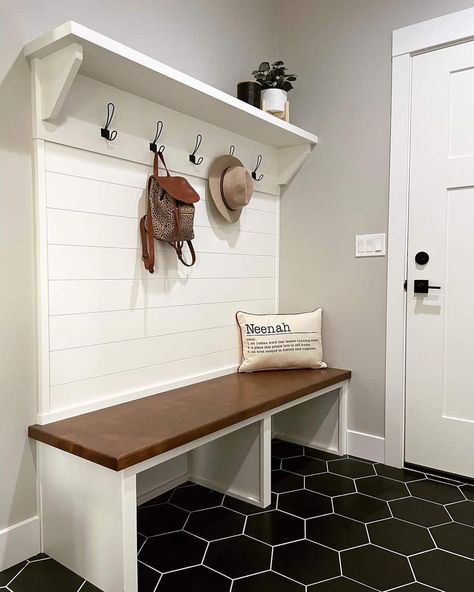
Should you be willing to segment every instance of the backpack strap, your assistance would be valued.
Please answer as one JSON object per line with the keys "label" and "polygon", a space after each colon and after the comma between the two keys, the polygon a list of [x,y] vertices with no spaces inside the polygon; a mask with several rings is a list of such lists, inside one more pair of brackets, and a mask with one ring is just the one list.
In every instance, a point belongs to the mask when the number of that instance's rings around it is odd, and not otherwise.
{"label": "backpack strap", "polygon": [[152,179],[150,178],[148,182],[148,203],[147,214],[140,219],[140,231],[142,246],[142,260],[146,269],[151,273],[154,273],[155,253],[154,246],[153,223],[152,224],[151,206],[149,196],[150,188]]}
{"label": "backpack strap", "polygon": [[188,240],[184,242],[186,242],[188,246],[191,256],[191,261],[189,264],[185,259],[182,250],[184,243],[183,241],[179,241],[174,243],[169,243],[175,250],[179,260],[186,266],[190,267],[194,265],[196,261],[196,256],[192,241]]}

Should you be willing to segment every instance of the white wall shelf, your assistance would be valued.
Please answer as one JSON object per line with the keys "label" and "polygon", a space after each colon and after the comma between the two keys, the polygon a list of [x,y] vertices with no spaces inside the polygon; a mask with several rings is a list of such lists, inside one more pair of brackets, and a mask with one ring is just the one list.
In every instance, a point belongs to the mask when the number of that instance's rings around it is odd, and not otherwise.
{"label": "white wall shelf", "polygon": [[[42,61],[59,51],[74,44],[82,47],[83,55],[81,65],[73,71],[97,80],[220,127],[226,129],[276,148],[286,148],[305,145],[307,154],[318,142],[317,136],[277,118],[234,97],[122,44],[77,23],[69,21],[25,46],[25,56],[29,59],[38,58]],[[44,68],[44,76],[41,84],[46,89],[53,83],[56,87],[58,82],[51,69]],[[48,119],[59,116],[59,109],[43,111],[42,119]],[[71,76],[64,76],[65,83],[71,85]],[[59,95],[56,88],[53,95]]]}

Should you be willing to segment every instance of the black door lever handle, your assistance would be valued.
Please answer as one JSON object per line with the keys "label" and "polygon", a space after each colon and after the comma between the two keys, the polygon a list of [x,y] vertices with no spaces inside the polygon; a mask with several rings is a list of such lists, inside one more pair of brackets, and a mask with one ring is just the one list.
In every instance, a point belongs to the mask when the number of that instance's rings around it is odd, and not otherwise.
{"label": "black door lever handle", "polygon": [[429,281],[427,280],[414,280],[414,291],[415,293],[424,294],[428,294],[429,289],[435,289],[440,290],[442,286],[433,286],[429,285]]}

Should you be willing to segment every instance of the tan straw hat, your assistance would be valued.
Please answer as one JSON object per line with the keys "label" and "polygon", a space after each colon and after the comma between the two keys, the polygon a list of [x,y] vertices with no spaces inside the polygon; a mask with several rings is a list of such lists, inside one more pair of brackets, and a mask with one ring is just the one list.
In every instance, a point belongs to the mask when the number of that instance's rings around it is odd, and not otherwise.
{"label": "tan straw hat", "polygon": [[250,201],[254,188],[254,183],[249,171],[245,168],[240,160],[233,156],[227,155],[217,158],[211,165],[209,171],[209,186],[210,194],[217,208],[223,217],[230,222],[236,222],[239,218],[243,209]]}

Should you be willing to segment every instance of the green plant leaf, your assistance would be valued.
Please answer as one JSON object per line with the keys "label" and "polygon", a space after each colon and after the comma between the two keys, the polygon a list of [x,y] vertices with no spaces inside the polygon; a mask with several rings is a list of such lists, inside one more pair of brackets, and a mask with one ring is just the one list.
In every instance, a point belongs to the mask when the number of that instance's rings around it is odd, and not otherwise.
{"label": "green plant leaf", "polygon": [[270,65],[269,62],[262,62],[259,66],[259,71],[263,72],[268,70],[270,69]]}

